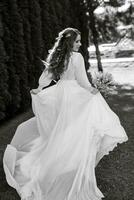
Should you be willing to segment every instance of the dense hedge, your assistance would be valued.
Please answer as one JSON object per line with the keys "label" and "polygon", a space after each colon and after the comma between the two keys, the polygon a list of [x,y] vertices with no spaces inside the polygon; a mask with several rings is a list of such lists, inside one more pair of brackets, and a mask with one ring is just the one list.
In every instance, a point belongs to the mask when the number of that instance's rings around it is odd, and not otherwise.
{"label": "dense hedge", "polygon": [[43,67],[39,59],[45,59],[49,49],[51,48],[54,42],[54,38],[57,36],[58,32],[65,28],[69,26],[77,28],[82,32],[82,39],[83,45],[82,52],[85,57],[88,58],[87,48],[88,44],[88,36],[87,17],[85,13],[84,6],[81,0],[57,0],[59,1],[51,0],[25,0],[21,1],[13,0],[1,0],[0,5],[0,121],[4,120],[11,117],[17,113],[26,109],[30,104],[30,89],[36,87],[38,82],[38,78],[41,73]]}

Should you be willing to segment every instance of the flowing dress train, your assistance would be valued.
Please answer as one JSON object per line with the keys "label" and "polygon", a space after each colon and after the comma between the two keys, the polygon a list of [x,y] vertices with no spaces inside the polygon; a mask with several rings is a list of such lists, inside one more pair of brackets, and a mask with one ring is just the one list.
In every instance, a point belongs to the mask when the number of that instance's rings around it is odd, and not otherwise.
{"label": "flowing dress train", "polygon": [[[22,199],[29,200],[29,199],[36,200],[100,200],[104,197],[103,195],[97,186],[95,174],[95,167],[103,156],[112,151],[117,144],[127,141],[128,139],[124,129],[120,123],[118,116],[112,111],[100,93],[92,94],[88,89],[90,86],[85,70],[83,58],[80,53],[73,52],[71,57],[67,69],[56,84],[41,91],[36,95],[32,94],[32,108],[35,116],[19,125],[11,142],[7,147],[4,154],[3,163],[7,181],[9,185],[15,188]],[[50,82],[50,78],[45,73],[40,76],[39,82],[40,88],[41,88]]]}

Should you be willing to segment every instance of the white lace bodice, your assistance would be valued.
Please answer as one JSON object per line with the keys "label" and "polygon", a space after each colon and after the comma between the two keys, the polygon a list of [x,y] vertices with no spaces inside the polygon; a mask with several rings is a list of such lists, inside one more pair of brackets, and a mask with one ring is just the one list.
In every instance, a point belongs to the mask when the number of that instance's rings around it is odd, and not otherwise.
{"label": "white lace bodice", "polygon": [[[77,52],[73,52],[70,58],[67,70],[61,75],[60,80],[75,80],[81,85],[79,86],[86,88],[84,89],[88,89],[92,86],[91,85],[87,77],[83,56],[79,53]],[[41,75],[39,79],[39,88],[41,89],[46,86],[50,84],[51,80],[52,82],[51,75],[46,71],[44,71]]]}

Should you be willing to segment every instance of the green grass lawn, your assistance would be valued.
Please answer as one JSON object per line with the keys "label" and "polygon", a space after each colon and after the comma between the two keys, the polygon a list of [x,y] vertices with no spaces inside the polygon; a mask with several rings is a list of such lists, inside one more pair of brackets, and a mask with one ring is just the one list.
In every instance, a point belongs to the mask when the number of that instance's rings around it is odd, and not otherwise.
{"label": "green grass lawn", "polygon": [[[134,88],[125,89],[125,87],[118,87],[118,94],[113,94],[107,97],[107,101],[111,108],[117,113],[120,118],[121,122],[127,133],[129,138],[128,142],[121,144],[111,152],[108,156],[104,156],[104,157],[100,162],[96,169],[96,173],[98,185],[101,190],[105,196],[105,200],[134,200],[134,121],[133,123],[134,115]],[[7,143],[9,143],[11,139],[18,124],[31,117],[33,112],[29,111],[25,113],[18,116],[10,121],[5,123],[4,125],[0,127],[0,200],[18,200],[20,199],[17,194],[15,190],[8,186],[6,182],[4,172],[3,173],[2,161],[3,153]]]}
{"label": "green grass lawn", "polygon": [[104,156],[104,157],[99,164],[96,169],[96,173],[99,187],[102,191],[104,193],[105,197],[106,200],[134,200],[134,146],[134,94],[134,88],[132,88],[128,90],[120,87],[118,91],[118,95],[116,94],[109,97],[108,97],[107,101],[112,109],[117,113],[120,118],[122,124],[126,131],[129,138],[128,142],[118,145],[118,147],[114,149],[115,150],[108,155],[109,156]]}

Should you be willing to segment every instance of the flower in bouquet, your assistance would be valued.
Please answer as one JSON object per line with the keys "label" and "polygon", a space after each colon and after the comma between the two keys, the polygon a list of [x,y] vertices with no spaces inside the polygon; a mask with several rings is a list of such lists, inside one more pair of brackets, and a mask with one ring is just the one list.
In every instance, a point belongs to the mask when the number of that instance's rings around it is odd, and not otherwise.
{"label": "flower in bouquet", "polygon": [[95,75],[93,76],[92,77],[92,82],[95,88],[96,88],[106,96],[107,95],[110,93],[113,93],[111,92],[115,91],[117,84],[114,80],[112,76],[113,75],[107,72],[106,73],[102,72],[97,72],[93,74]]}

